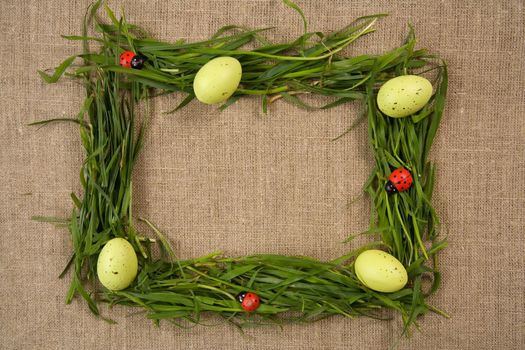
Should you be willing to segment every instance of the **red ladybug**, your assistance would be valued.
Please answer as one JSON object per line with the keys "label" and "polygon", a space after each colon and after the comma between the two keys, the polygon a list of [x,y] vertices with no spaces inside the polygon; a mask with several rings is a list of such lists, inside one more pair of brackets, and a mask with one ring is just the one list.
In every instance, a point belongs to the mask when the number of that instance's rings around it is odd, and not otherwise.
{"label": "red ladybug", "polygon": [[254,293],[248,292],[243,292],[237,295],[237,300],[240,302],[243,309],[248,312],[252,312],[254,311],[259,307],[260,303],[260,299],[258,295]]}
{"label": "red ladybug", "polygon": [[402,192],[407,190],[412,186],[413,180],[411,173],[407,169],[403,168],[398,168],[391,173],[389,177],[389,181],[387,183],[385,187],[386,192],[390,194],[398,192]]}
{"label": "red ladybug", "polygon": [[120,65],[123,67],[127,68],[131,68],[131,62],[135,55],[136,54],[130,51],[125,51],[127,52],[122,53],[120,57]]}

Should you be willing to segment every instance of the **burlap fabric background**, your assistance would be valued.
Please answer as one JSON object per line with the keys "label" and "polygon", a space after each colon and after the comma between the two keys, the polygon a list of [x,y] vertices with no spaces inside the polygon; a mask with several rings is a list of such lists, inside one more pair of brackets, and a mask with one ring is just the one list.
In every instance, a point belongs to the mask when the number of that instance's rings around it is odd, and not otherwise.
{"label": "burlap fabric background", "polygon": [[[525,44],[524,5],[522,0],[502,1],[302,1],[298,1],[309,19],[311,30],[337,30],[356,16],[381,12],[392,14],[378,24],[378,30],[351,49],[349,53],[379,53],[398,45],[406,35],[408,22],[415,24],[420,44],[447,59],[450,67],[450,92],[443,121],[432,155],[439,168],[435,202],[451,246],[442,253],[443,287],[431,302],[451,313],[449,320],[431,314],[420,320],[422,332],[401,343],[400,349],[525,349],[524,250],[525,174]],[[75,126],[59,124],[39,129],[25,126],[34,120],[77,113],[83,92],[81,87],[66,81],[49,87],[40,81],[35,70],[55,66],[68,55],[78,52],[79,45],[60,39],[60,34],[77,34],[88,0],[1,1],[0,12],[0,175],[0,349],[338,349],[386,349],[400,331],[400,321],[383,322],[367,319],[332,318],[315,324],[249,329],[244,336],[232,327],[207,317],[208,327],[181,329],[164,324],[158,329],[142,316],[121,308],[103,311],[119,322],[112,326],[92,316],[85,305],[76,299],[70,307],[63,304],[69,281],[56,279],[72,250],[66,231],[30,221],[32,214],[68,216],[71,208],[69,192],[79,190],[78,171],[83,155]],[[262,115],[258,99],[243,99],[224,112],[196,103],[169,117],[160,113],[175,106],[182,96],[178,95],[156,101],[145,150],[137,168],[134,186],[136,216],[147,216],[168,234],[182,259],[221,249],[232,256],[260,252],[304,254],[327,260],[351,248],[339,242],[349,234],[365,229],[370,211],[365,198],[347,206],[359,193],[372,165],[364,124],[338,142],[329,142],[355,120],[359,107],[349,105],[323,112],[306,112],[281,102],[272,105],[267,115]],[[276,26],[271,38],[289,38],[302,32],[300,18],[277,1],[171,1],[110,1],[112,7],[124,6],[130,21],[141,24],[161,39],[205,39],[223,24],[236,23],[252,27]]]}

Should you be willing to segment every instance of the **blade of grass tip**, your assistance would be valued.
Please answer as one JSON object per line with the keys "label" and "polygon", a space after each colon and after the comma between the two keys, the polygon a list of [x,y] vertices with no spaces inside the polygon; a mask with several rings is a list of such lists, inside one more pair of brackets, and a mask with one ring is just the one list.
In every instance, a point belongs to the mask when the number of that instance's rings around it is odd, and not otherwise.
{"label": "blade of grass tip", "polygon": [[380,18],[389,16],[389,14],[387,13],[376,13],[378,14],[367,15],[359,17],[354,21],[356,21],[368,19],[378,19]]}
{"label": "blade of grass tip", "polygon": [[264,267],[259,267],[250,277],[250,278],[246,284],[246,287],[251,289],[252,287],[253,289],[253,284],[254,284],[260,271],[264,269]]}
{"label": "blade of grass tip", "polygon": [[425,307],[429,310],[448,319],[448,318],[452,317],[449,314],[444,311],[433,306],[425,303]]}
{"label": "blade of grass tip", "polygon": [[436,165],[428,163],[427,164],[427,172],[423,191],[426,198],[430,200],[432,198],[434,187],[435,181]]}
{"label": "blade of grass tip", "polygon": [[351,125],[350,127],[341,134],[338,136],[330,140],[332,141],[336,141],[344,136],[353,130],[367,118],[367,113],[366,111],[360,115]]}
{"label": "blade of grass tip", "polygon": [[[435,253],[440,249],[438,248],[437,247],[436,252],[433,252],[434,247],[432,247],[429,252],[429,253],[433,258],[433,264],[434,270],[433,275],[433,282],[429,292],[429,296],[430,295],[434,293],[439,289],[441,282],[441,274],[439,271],[439,264],[438,255]],[[441,241],[443,242],[440,242],[445,248],[447,245],[446,241]]]}
{"label": "blade of grass tip", "polygon": [[162,113],[165,114],[170,114],[177,111],[188,104],[189,103],[195,98],[195,95],[193,94],[187,94],[189,95],[185,97],[179,105],[170,111],[164,112]]}
{"label": "blade of grass tip", "polygon": [[117,27],[119,27],[121,24],[119,20],[116,17],[114,13],[110,7],[108,6],[106,1],[104,1],[104,9],[106,13],[110,19],[113,24]]}
{"label": "blade of grass tip", "polygon": [[245,28],[241,26],[235,25],[225,25],[218,29],[210,38],[211,39],[219,38],[221,35],[229,31],[232,31],[236,29],[240,30],[245,31]]}
{"label": "blade of grass tip", "polygon": [[441,81],[437,90],[436,95],[434,111],[432,115],[432,119],[426,137],[424,150],[422,160],[422,164],[425,164],[438,128],[441,120],[444,108],[445,100],[447,94],[448,82],[448,73],[447,66],[444,61],[441,71]]}
{"label": "blade of grass tip", "polygon": [[61,35],[62,38],[67,40],[76,41],[82,41],[87,40],[91,41],[104,42],[104,40],[96,37],[87,36],[73,35]]}
{"label": "blade of grass tip", "polygon": [[65,303],[70,305],[76,293],[78,284],[79,283],[76,275],[74,275],[67,293],[66,292]]}
{"label": "blade of grass tip", "polygon": [[91,96],[85,98],[84,102],[78,114],[77,115],[77,119],[79,120],[79,124],[81,127],[81,129],[88,128],[90,128],[90,124],[86,122],[84,122],[84,117],[87,112],[88,114],[92,105],[93,99],[93,97]]}
{"label": "blade of grass tip", "polygon": [[333,102],[327,104],[319,108],[322,109],[329,109],[355,100],[355,99],[347,97],[342,97]]}
{"label": "blade of grass tip", "polygon": [[81,124],[82,122],[76,118],[51,118],[53,119],[49,119],[32,122],[26,125],[29,126],[36,126],[40,125],[41,126],[45,126],[45,125],[57,122],[72,122],[77,124]]}
{"label": "blade of grass tip", "polygon": [[223,49],[228,50],[233,50],[241,47],[247,44],[252,41],[253,41],[253,38],[251,36],[247,36],[238,39],[234,41],[232,41],[221,46],[219,46]]}
{"label": "blade of grass tip", "polygon": [[130,293],[123,291],[119,291],[117,292],[112,292],[117,295],[125,298],[128,299],[134,303],[141,306],[146,309],[150,309],[152,308],[145,303],[138,297],[135,296]]}
{"label": "blade of grass tip", "polygon": [[407,51],[404,59],[402,67],[403,67],[403,72],[405,75],[408,74],[407,66],[409,61],[412,56],[414,48],[416,42],[415,33],[413,25],[409,23],[408,25],[409,27],[409,32],[405,41],[406,47],[406,51]]}
{"label": "blade of grass tip", "polygon": [[33,216],[32,215],[31,220],[39,222],[48,223],[54,223],[67,224],[71,221],[69,219],[57,217],[43,216]]}
{"label": "blade of grass tip", "polygon": [[430,295],[436,292],[439,288],[441,284],[441,273],[438,271],[434,271],[433,274],[433,281],[429,292],[428,295]]}
{"label": "blade of grass tip", "polygon": [[119,24],[119,29],[126,38],[129,46],[132,51],[135,52],[137,51],[135,47],[134,42],[135,37],[129,30],[130,28],[126,20],[125,13],[125,11],[123,7],[121,7],[121,14],[122,12],[121,18]]}
{"label": "blade of grass tip", "polygon": [[[307,32],[308,25],[307,20],[301,8],[291,0],[282,0],[284,4],[294,10],[301,16],[303,23],[303,28],[304,34],[308,33]],[[304,49],[305,40],[304,42],[305,35],[302,36],[301,45]]]}
{"label": "blade of grass tip", "polygon": [[317,107],[313,106],[307,104],[299,98],[296,95],[285,92],[281,92],[280,94],[284,100],[300,108],[305,110],[310,111],[318,109]]}
{"label": "blade of grass tip", "polygon": [[77,213],[76,209],[73,209],[71,216],[69,228],[72,236],[73,245],[74,249],[77,254],[80,253],[80,234],[81,236],[80,230],[78,226]]}
{"label": "blade of grass tip", "polygon": [[241,98],[241,95],[235,95],[231,97],[224,103],[218,108],[221,112],[222,111],[229,107],[229,106],[233,104]]}
{"label": "blade of grass tip", "polygon": [[386,226],[382,227],[375,227],[369,228],[369,229],[359,233],[359,235],[363,235],[376,234],[381,233],[390,229],[390,227]]}
{"label": "blade of grass tip", "polygon": [[354,250],[347,254],[341,256],[329,262],[333,264],[334,265],[340,265],[353,258],[360,254],[362,252],[366,250],[378,247],[383,245],[384,244],[380,241],[375,241],[364,245],[359,248]]}
{"label": "blade of grass tip", "polygon": [[263,95],[262,98],[261,102],[262,106],[262,110],[264,114],[266,114],[268,109],[268,95]]}
{"label": "blade of grass tip", "polygon": [[61,279],[63,278],[71,266],[75,259],[76,255],[77,254],[73,253],[72,254],[63,270],[59,275],[58,278]]}
{"label": "blade of grass tip", "polygon": [[82,207],[82,203],[79,198],[74,194],[76,193],[71,192],[70,194],[70,198],[71,196],[73,202],[78,209],[80,209]]}
{"label": "blade of grass tip", "polygon": [[161,246],[172,262],[176,261],[176,256],[167,240],[160,230],[153,224],[148,220],[144,218],[139,218],[139,221],[141,221],[147,224],[153,231],[157,236],[161,242]]}
{"label": "blade of grass tip", "polygon": [[[87,37],[88,35],[88,28],[99,9],[101,5],[102,1],[103,0],[97,0],[89,6],[87,8],[82,25],[82,36]],[[83,53],[86,53],[85,54],[90,52],[89,45],[89,41],[87,40],[83,40],[82,43]]]}
{"label": "blade of grass tip", "polygon": [[432,110],[426,106],[421,110],[421,111],[416,114],[412,115],[411,120],[412,118],[413,123],[417,123],[429,116],[432,112]]}
{"label": "blade of grass tip", "polygon": [[340,242],[344,243],[348,243],[352,241],[357,238],[357,237],[361,235],[359,234],[354,234],[350,235],[342,241]]}
{"label": "blade of grass tip", "polygon": [[379,302],[383,304],[387,307],[398,311],[404,314],[405,312],[403,309],[402,305],[399,301],[395,301],[391,299],[390,299],[388,294],[383,294],[374,292],[370,292]]}
{"label": "blade of grass tip", "polygon": [[351,199],[347,202],[346,208],[348,209],[355,204],[365,198],[365,194],[363,193],[359,193],[361,194],[356,195]]}
{"label": "blade of grass tip", "polygon": [[44,81],[48,83],[56,83],[64,73],[66,70],[73,62],[76,59],[77,55],[74,55],[69,57],[62,62],[58,67],[56,67],[54,72],[51,76],[43,71],[39,70],[38,71],[39,74]]}
{"label": "blade of grass tip", "polygon": [[129,226],[128,231],[128,233],[129,239],[134,241],[136,246],[138,247],[140,253],[144,259],[148,259],[148,255],[142,244],[140,237],[137,234],[133,226]]}
{"label": "blade of grass tip", "polygon": [[[142,148],[144,144],[145,134],[147,125],[142,124],[139,130],[138,135],[136,140],[132,158],[132,161],[135,162],[138,157],[139,153]],[[149,113],[146,114],[149,115]]]}

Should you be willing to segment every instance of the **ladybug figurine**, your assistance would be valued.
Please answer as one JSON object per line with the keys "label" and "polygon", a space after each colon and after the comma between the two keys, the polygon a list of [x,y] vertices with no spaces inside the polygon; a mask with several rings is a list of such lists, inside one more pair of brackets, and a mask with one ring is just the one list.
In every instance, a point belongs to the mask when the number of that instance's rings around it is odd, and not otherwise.
{"label": "ladybug figurine", "polygon": [[141,55],[137,55],[131,51],[127,51],[123,53],[122,53],[120,57],[120,65],[123,67],[127,68],[142,69],[146,60],[146,57]]}
{"label": "ladybug figurine", "polygon": [[248,292],[243,292],[237,295],[237,300],[240,302],[243,309],[248,312],[252,312],[254,311],[259,307],[260,303],[260,299],[258,295],[254,293]]}
{"label": "ladybug figurine", "polygon": [[412,186],[413,180],[411,173],[407,169],[403,168],[399,168],[390,173],[389,180],[386,185],[385,189],[387,193],[392,194],[398,192],[402,192],[407,190]]}

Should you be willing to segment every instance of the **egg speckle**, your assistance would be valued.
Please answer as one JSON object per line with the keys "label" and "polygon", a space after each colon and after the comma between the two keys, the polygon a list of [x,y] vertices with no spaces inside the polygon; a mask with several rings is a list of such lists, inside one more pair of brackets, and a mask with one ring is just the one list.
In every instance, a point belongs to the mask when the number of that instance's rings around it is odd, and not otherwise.
{"label": "egg speckle", "polygon": [[432,96],[432,85],[426,78],[413,75],[404,75],[389,80],[382,85],[377,95],[377,100],[378,108],[385,114],[391,117],[405,117],[415,113],[425,106]]}
{"label": "egg speckle", "polygon": [[103,286],[111,290],[121,290],[127,288],[133,281],[137,275],[138,267],[138,260],[132,245],[126,240],[122,238],[114,238],[106,243],[99,255],[97,263],[97,271],[98,277]]}
{"label": "egg speckle", "polygon": [[232,57],[219,57],[211,60],[201,67],[194,78],[193,87],[196,96],[199,101],[208,104],[215,104],[225,102],[236,90],[240,82],[242,75],[242,67],[238,60]]}
{"label": "egg speckle", "polygon": [[406,270],[399,260],[384,251],[374,249],[365,251],[358,256],[354,264],[354,267],[357,278],[367,287],[376,291],[383,292],[394,292],[401,289],[406,285],[408,278]]}

